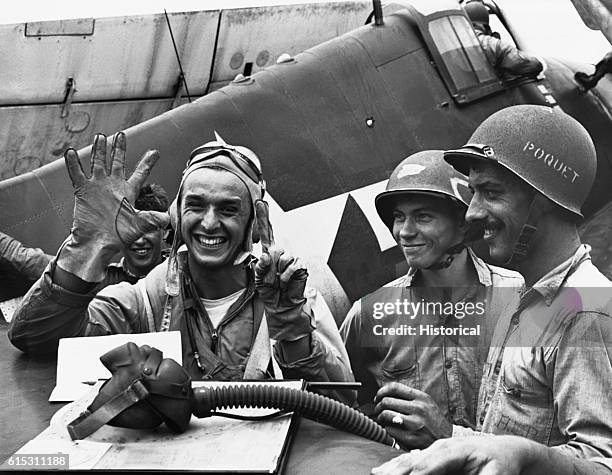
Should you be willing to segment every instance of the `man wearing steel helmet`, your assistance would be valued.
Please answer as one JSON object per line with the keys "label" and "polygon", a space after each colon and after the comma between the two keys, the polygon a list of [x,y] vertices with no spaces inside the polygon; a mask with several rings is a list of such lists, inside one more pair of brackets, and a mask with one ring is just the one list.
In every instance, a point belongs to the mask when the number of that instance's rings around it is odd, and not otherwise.
{"label": "man wearing steel helmet", "polygon": [[503,109],[488,118],[477,128],[465,147],[445,152],[445,159],[460,171],[469,174],[470,187],[475,191],[466,216],[467,221],[483,223],[485,229],[484,238],[492,258],[522,273],[528,287],[500,318],[494,334],[481,385],[478,422],[483,433],[518,435],[552,447],[556,451],[576,458],[612,457],[612,406],[609,383],[612,379],[611,341],[612,329],[612,284],[591,262],[588,245],[581,244],[575,223],[582,217],[580,209],[590,190],[595,176],[596,160],[594,145],[586,130],[574,119],[560,111],[543,106],[521,105]]}
{"label": "man wearing steel helmet", "polygon": [[540,61],[536,58],[526,54],[512,45],[505,42],[500,39],[498,34],[493,32],[489,24],[489,14],[486,6],[479,0],[473,0],[464,4],[464,9],[468,17],[471,21],[478,39],[489,62],[495,69],[502,79],[509,80],[521,76],[536,76],[542,71],[543,67]]}
{"label": "man wearing steel helmet", "polygon": [[[522,284],[522,278],[516,273],[488,265],[476,256],[466,245],[474,231],[468,229],[464,219],[469,194],[465,177],[444,162],[442,151],[430,150],[411,155],[399,164],[391,175],[385,191],[376,197],[377,211],[399,245],[410,268],[408,274],[356,302],[343,323],[341,330],[356,379],[363,383],[358,395],[358,403],[364,411],[373,411],[380,421],[404,448],[425,447],[436,438],[450,435],[453,423],[475,426],[477,395],[489,339],[505,300],[496,288],[505,286],[510,293]],[[484,315],[480,312],[467,316],[459,313],[459,305],[453,315],[437,311],[429,312],[422,308],[415,315],[406,315],[401,309],[383,316],[380,312],[387,304],[397,302],[436,302],[482,305]],[[482,327],[478,336],[434,336],[419,332],[421,324],[443,325],[449,329]],[[425,422],[414,418],[413,405],[430,408],[436,412]],[[381,334],[385,328],[402,327],[405,322],[416,331],[409,335]],[[431,434],[411,432],[405,429],[418,425],[436,425]]]}
{"label": "man wearing steel helmet", "polygon": [[[109,170],[106,165],[106,137],[98,135],[93,145],[91,178],[85,175],[75,150],[66,151],[66,163],[75,191],[74,223],[70,235],[43,277],[27,295],[10,329],[9,337],[14,345],[26,352],[39,353],[54,351],[60,337],[175,330],[182,331],[183,365],[192,378],[227,380],[268,377],[272,368],[270,338],[276,340],[274,354],[285,378],[340,381],[352,379],[347,356],[331,314],[316,290],[305,287],[307,273],[296,259],[275,246],[264,200],[265,186],[258,157],[248,148],[230,145],[219,139],[194,150],[183,173],[177,196],[172,206],[175,234],[169,258],[134,285],[124,284],[108,287],[96,296],[90,291],[103,276],[108,260],[119,248],[130,245],[140,233],[167,225],[169,215],[155,212],[135,212],[129,202],[157,159],[157,152],[147,152],[129,180],[124,179],[126,136],[120,132],[113,141]],[[253,240],[261,239],[264,254],[257,263],[251,254]]]}

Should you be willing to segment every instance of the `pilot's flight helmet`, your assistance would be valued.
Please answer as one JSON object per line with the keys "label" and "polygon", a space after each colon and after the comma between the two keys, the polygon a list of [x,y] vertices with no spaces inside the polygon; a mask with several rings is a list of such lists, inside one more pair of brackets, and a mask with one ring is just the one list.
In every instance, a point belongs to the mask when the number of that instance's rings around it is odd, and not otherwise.
{"label": "pilot's flight helmet", "polygon": [[462,173],[468,174],[472,160],[485,160],[497,163],[515,174],[553,202],[577,216],[582,218],[581,209],[594,182],[597,164],[595,147],[586,129],[577,121],[565,113],[547,106],[535,105],[518,105],[503,109],[488,117],[474,132],[466,145],[458,149],[445,151],[444,159]]}
{"label": "pilot's flight helmet", "polygon": [[179,294],[179,261],[177,256],[181,247],[185,243],[181,234],[181,222],[180,199],[185,179],[194,171],[203,168],[212,168],[221,169],[233,174],[245,185],[251,198],[252,214],[241,250],[235,258],[233,265],[249,262],[253,243],[259,241],[259,237],[256,231],[256,204],[262,201],[266,191],[266,187],[261,168],[261,163],[257,155],[248,147],[231,145],[225,142],[219,134],[215,131],[215,141],[208,142],[192,151],[182,176],[177,195],[170,207],[169,212],[172,226],[175,232],[168,262],[166,281],[166,292],[170,295],[175,296]]}
{"label": "pilot's flight helmet", "polygon": [[375,205],[380,218],[391,231],[393,226],[393,209],[395,198],[400,195],[419,193],[420,194],[431,194],[446,197],[467,211],[471,195],[469,191],[466,177],[458,172],[444,161],[442,150],[426,150],[412,155],[403,160],[393,171],[388,181],[385,191],[377,195],[375,199]]}
{"label": "pilot's flight helmet", "polygon": [[472,0],[464,5],[463,7],[468,17],[472,23],[479,25],[489,25],[489,14],[487,9],[485,5],[479,0]]}

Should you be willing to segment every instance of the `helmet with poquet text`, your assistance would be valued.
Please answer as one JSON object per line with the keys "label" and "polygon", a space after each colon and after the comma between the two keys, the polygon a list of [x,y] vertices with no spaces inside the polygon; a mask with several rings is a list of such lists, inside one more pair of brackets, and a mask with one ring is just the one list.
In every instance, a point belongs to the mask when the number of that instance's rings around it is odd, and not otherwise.
{"label": "helmet with poquet text", "polygon": [[444,155],[445,160],[462,173],[469,174],[470,165],[475,160],[482,160],[497,163],[509,170],[553,202],[578,217],[582,217],[581,209],[592,187],[595,177],[597,162],[594,144],[586,129],[576,120],[567,114],[547,106],[535,105],[517,105],[500,110],[489,117],[477,127],[466,145],[458,149],[446,151]]}

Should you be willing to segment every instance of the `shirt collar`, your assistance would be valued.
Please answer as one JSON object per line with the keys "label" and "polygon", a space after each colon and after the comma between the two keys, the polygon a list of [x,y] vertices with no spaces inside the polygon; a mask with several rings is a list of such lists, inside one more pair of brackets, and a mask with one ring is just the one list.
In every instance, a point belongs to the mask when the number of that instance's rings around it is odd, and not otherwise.
{"label": "shirt collar", "polygon": [[120,260],[118,265],[122,268],[123,272],[131,278],[140,279],[145,276],[140,276],[136,275],[128,269],[124,256]]}
{"label": "shirt collar", "polygon": [[[491,272],[485,262],[474,253],[470,247],[466,247],[468,255],[476,270],[479,282],[484,286],[491,286],[492,284]],[[408,287],[412,286],[415,277],[418,273],[419,269],[409,268],[404,280],[403,286]]]}
{"label": "shirt collar", "polygon": [[551,270],[543,276],[533,285],[533,289],[540,293],[548,306],[550,306],[553,300],[563,283],[571,272],[584,260],[590,258],[590,254],[591,246],[584,244],[579,246],[574,255],[569,258]]}

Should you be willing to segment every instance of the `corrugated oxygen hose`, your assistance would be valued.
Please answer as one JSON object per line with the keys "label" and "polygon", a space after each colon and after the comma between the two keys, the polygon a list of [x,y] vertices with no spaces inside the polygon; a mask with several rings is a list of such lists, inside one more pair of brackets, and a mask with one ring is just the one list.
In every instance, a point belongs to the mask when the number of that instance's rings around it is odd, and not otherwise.
{"label": "corrugated oxygen hose", "polygon": [[394,440],[383,427],[363,414],[344,404],[324,396],[306,391],[271,385],[248,385],[244,386],[224,386],[216,388],[207,388],[201,387],[193,389],[192,410],[194,415],[201,418],[210,416],[212,411],[225,408],[255,407],[294,411],[304,417],[390,446],[394,446]]}

